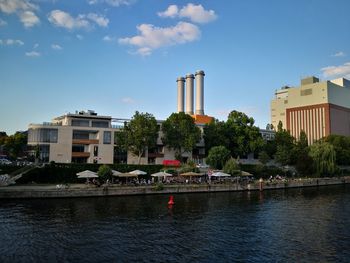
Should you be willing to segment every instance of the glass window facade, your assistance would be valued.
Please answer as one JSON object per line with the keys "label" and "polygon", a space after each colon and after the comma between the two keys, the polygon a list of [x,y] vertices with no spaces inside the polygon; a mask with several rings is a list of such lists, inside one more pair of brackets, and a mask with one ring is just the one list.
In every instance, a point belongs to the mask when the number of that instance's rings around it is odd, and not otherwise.
{"label": "glass window facade", "polygon": [[90,124],[89,120],[84,120],[72,119],[71,124],[73,126],[85,127],[89,127],[90,125]]}
{"label": "glass window facade", "polygon": [[40,142],[53,143],[57,143],[58,139],[58,129],[47,129],[45,128],[33,129],[32,128],[28,130],[28,142],[33,142],[31,143]]}
{"label": "glass window facade", "polygon": [[103,136],[103,143],[106,144],[111,144],[111,131],[104,131]]}
{"label": "glass window facade", "polygon": [[109,127],[109,122],[107,121],[92,121],[92,127],[96,127],[107,128]]}
{"label": "glass window facade", "polygon": [[74,130],[73,133],[73,139],[77,139],[79,140],[83,139],[84,140],[88,140],[89,138],[89,132],[87,131],[78,131]]}

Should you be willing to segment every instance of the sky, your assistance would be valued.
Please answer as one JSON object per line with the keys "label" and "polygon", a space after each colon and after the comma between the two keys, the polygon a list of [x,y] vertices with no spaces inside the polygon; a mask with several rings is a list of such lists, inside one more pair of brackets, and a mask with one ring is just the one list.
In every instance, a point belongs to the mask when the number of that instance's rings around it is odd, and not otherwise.
{"label": "sky", "polygon": [[241,111],[254,118],[258,127],[265,128],[270,121],[270,103],[276,89],[286,85],[298,86],[302,77],[314,75],[323,80],[345,77],[350,78],[350,0],[234,0],[180,1],[150,0],[0,0],[0,131],[6,131],[9,135],[21,130],[26,130],[29,124],[46,122],[55,117],[78,110],[95,110],[98,114],[121,118],[131,118],[136,111],[152,113],[157,119],[165,119],[177,110],[177,93],[176,78],[200,70],[205,71],[204,88],[204,110],[206,114],[224,121],[232,110]]}

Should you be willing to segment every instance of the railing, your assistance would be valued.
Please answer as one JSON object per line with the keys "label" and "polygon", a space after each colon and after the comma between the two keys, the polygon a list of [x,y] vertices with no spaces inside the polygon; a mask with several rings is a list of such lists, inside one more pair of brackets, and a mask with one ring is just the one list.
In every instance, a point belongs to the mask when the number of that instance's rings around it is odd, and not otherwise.
{"label": "railing", "polygon": [[90,157],[90,152],[72,152],[72,157]]}
{"label": "railing", "polygon": [[73,139],[72,142],[72,144],[82,144],[86,145],[93,144],[99,144],[99,140],[97,139]]}

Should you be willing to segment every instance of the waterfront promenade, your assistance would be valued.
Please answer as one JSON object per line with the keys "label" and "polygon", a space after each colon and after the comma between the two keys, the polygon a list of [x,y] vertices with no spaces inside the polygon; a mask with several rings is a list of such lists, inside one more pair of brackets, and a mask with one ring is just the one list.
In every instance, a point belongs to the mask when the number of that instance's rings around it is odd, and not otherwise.
{"label": "waterfront promenade", "polygon": [[[164,194],[187,193],[220,192],[249,191],[260,191],[260,183],[258,180],[251,183],[220,183],[182,184],[165,184],[160,187],[156,185],[133,186],[119,185],[104,185],[97,187],[90,185],[81,184],[59,185],[16,185],[4,187],[0,187],[0,199],[27,198],[52,198],[75,197],[120,196],[133,195]],[[345,177],[329,178],[303,178],[283,180],[272,180],[274,181],[265,180],[262,184],[263,191],[277,189],[283,189],[303,187],[311,187],[346,184],[350,184],[350,176]]]}

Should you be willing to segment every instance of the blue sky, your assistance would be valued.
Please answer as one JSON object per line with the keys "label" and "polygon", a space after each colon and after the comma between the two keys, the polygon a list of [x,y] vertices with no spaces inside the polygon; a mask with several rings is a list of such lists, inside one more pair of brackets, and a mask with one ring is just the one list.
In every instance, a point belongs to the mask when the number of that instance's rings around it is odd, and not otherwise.
{"label": "blue sky", "polygon": [[350,2],[346,0],[285,0],[244,0],[230,1],[226,0],[190,1],[133,0],[0,0],[0,130],[12,134],[18,130],[26,130],[29,123],[40,123],[68,112],[91,108],[100,114],[129,119],[136,110],[151,113],[158,119],[165,119],[176,110],[176,78],[200,69],[205,70],[205,113],[220,119],[225,119],[231,110],[240,110],[253,117],[257,125],[263,128],[270,122],[270,103],[275,90],[285,85],[298,85],[302,76],[315,75],[323,79],[331,79],[339,77],[350,77],[350,17],[348,13]]}

